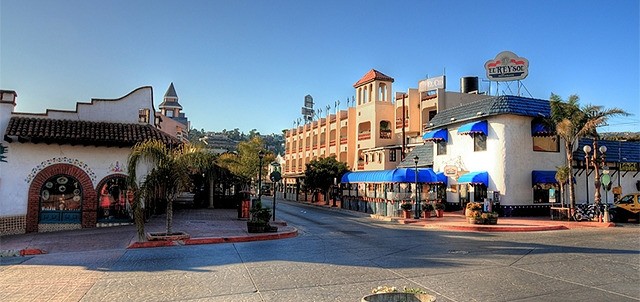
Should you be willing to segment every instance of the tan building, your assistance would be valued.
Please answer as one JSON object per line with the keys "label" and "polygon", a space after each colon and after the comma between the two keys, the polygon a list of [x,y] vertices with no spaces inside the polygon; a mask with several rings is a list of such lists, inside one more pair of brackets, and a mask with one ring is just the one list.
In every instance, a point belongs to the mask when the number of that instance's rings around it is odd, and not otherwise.
{"label": "tan building", "polygon": [[158,120],[157,124],[159,129],[168,134],[184,142],[188,142],[188,134],[190,127],[190,123],[185,115],[185,113],[181,112],[183,108],[178,101],[178,97],[175,90],[173,83],[171,83],[164,96],[163,101],[159,106],[160,111],[155,113]]}
{"label": "tan building", "polygon": [[[374,69],[372,69],[353,85],[356,95],[354,105],[338,112],[289,130],[285,134],[285,152],[283,174],[289,193],[298,192],[300,180],[304,175],[306,165],[313,160],[324,157],[335,156],[337,160],[347,163],[352,171],[394,169],[414,147],[423,145],[422,135],[430,120],[440,110],[481,99],[487,96],[477,94],[477,78],[463,78],[475,80],[475,91],[472,86],[461,93],[445,91],[445,77],[434,78],[438,84],[427,85],[422,82],[434,80],[430,79],[420,82],[419,89],[410,89],[405,93],[392,93],[394,79]],[[422,166],[430,164],[422,162]]]}

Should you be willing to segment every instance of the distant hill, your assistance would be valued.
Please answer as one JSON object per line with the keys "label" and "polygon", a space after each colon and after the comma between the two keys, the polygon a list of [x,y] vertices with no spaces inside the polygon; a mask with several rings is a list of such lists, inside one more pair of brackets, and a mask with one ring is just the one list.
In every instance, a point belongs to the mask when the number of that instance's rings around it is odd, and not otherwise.
{"label": "distant hill", "polygon": [[600,133],[601,138],[605,140],[617,140],[636,141],[640,141],[640,132],[609,132],[605,133]]}

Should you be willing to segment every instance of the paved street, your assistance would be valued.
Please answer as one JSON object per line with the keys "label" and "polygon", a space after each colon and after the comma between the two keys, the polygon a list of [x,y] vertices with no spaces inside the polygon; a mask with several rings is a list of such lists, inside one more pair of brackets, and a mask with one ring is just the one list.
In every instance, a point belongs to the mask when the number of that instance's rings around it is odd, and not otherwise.
{"label": "paved street", "polygon": [[32,257],[3,259],[0,268],[0,300],[5,301],[357,301],[379,285],[418,287],[435,294],[439,301],[640,301],[640,227],[629,225],[612,228],[590,228],[543,232],[508,233],[462,232],[432,229],[375,220],[361,214],[289,203],[279,203],[277,217],[298,228],[299,237],[280,240],[139,249],[119,249],[54,253]]}

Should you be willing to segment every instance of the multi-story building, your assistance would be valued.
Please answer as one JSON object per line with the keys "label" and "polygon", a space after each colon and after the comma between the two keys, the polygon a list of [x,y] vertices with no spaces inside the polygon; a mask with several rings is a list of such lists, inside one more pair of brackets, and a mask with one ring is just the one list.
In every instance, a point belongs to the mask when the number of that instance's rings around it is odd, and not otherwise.
{"label": "multi-story building", "polygon": [[[477,78],[475,78],[475,89],[468,89],[459,93],[455,92],[445,91],[445,76],[421,81],[418,89],[410,89],[405,93],[392,94],[394,78],[372,69],[353,85],[356,94],[354,105],[301,126],[285,131],[285,155],[284,178],[289,193],[297,192],[307,164],[317,158],[335,156],[337,160],[347,163],[352,171],[381,170],[396,168],[404,158],[406,154],[417,146],[424,145],[421,137],[425,127],[439,110],[478,100],[486,96],[477,94]],[[433,83],[435,79],[438,84],[425,84]]]}

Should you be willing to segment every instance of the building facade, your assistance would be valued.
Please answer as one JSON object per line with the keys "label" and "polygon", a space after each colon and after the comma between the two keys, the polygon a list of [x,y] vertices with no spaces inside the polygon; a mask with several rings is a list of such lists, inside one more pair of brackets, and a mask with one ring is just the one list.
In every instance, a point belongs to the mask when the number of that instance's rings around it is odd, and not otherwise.
{"label": "building facade", "polygon": [[118,99],[93,99],[87,103],[77,103],[75,110],[48,110],[44,113],[23,113],[13,111],[17,101],[17,92],[1,90],[0,113],[0,132],[4,135],[0,143],[3,158],[0,162],[0,234],[9,234],[50,231],[122,224],[131,222],[131,194],[126,186],[127,160],[133,145],[148,139],[156,139],[170,145],[178,145],[180,141],[156,128],[155,119],[151,118],[154,111],[151,87],[141,87]]}

